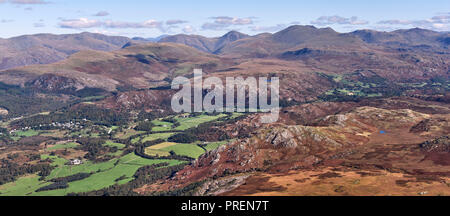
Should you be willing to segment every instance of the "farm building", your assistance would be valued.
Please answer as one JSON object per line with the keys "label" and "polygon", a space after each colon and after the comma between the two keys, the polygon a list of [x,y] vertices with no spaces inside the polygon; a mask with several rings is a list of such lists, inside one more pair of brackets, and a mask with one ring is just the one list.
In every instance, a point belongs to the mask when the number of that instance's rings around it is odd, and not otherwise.
{"label": "farm building", "polygon": [[79,159],[72,159],[74,160],[70,160],[70,164],[73,165],[81,165],[82,163],[83,162]]}

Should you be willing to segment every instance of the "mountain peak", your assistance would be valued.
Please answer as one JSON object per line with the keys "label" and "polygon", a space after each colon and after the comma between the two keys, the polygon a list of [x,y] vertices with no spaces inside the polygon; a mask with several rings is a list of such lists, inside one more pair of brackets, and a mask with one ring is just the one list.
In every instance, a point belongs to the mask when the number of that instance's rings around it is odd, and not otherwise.
{"label": "mountain peak", "polygon": [[314,34],[318,33],[337,34],[337,32],[333,30],[333,29],[329,27],[323,28],[316,28],[315,26],[309,25],[292,25],[294,26],[289,26],[289,27],[274,34],[282,35],[285,34],[309,34],[313,33]]}
{"label": "mountain peak", "polygon": [[318,29],[314,26],[310,25],[293,25],[288,27],[285,29],[280,31],[286,31],[301,30],[316,30]]}
{"label": "mountain peak", "polygon": [[394,33],[401,33],[412,34],[410,33],[415,34],[436,34],[437,32],[431,30],[415,27],[416,28],[406,29],[402,29],[394,31]]}
{"label": "mountain peak", "polygon": [[248,37],[250,36],[234,30],[232,31],[231,31],[227,33],[221,37],[219,38],[222,39],[226,39],[228,41],[232,41],[230,42],[234,41],[244,38]]}
{"label": "mountain peak", "polygon": [[316,29],[318,28],[313,25],[293,25],[287,28],[305,28]]}
{"label": "mountain peak", "polygon": [[331,28],[320,28],[320,29],[310,25],[294,25],[289,27],[274,34],[273,37],[275,41],[291,44],[297,44],[314,39],[316,39],[326,37],[331,37],[335,36],[339,34]]}

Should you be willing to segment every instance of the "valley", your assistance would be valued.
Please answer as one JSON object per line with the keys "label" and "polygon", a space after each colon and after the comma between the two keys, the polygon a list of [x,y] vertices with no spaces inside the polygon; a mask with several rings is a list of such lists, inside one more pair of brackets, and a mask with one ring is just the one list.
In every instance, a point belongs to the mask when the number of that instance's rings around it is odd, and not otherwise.
{"label": "valley", "polygon": [[[233,31],[215,39],[192,35],[166,36],[156,43],[81,33],[87,43],[101,43],[88,49],[77,47],[65,52],[56,59],[43,61],[36,64],[6,65],[0,71],[0,196],[210,196],[268,196],[367,195],[450,196],[450,110],[449,51],[444,39],[449,37],[448,33],[419,29],[399,30],[391,32],[361,31],[339,33],[330,28],[295,25],[273,34],[248,35]],[[261,113],[174,113],[171,109],[171,98],[177,92],[169,88],[173,79],[181,75],[192,80],[194,68],[202,68],[205,78],[214,76],[224,81],[228,77],[280,77],[280,118],[276,123],[260,124]],[[57,36],[37,35],[41,42]],[[63,36],[70,41],[72,36]]]}

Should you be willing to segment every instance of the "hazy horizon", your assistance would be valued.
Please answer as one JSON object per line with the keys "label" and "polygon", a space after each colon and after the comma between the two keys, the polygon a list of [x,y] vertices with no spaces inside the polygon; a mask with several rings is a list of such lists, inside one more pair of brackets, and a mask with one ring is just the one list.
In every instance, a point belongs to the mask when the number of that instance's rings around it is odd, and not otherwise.
{"label": "hazy horizon", "polygon": [[[224,33],[223,33],[216,35],[210,36],[204,35],[200,33],[186,33],[180,32],[182,33],[168,34],[163,34],[152,37],[132,36],[121,35],[107,34],[109,33],[94,32],[86,30],[86,31],[70,33],[61,33],[43,32],[31,34],[26,34],[14,36],[6,38],[0,37],[0,39],[9,39],[23,36],[34,35],[47,34],[56,35],[77,34],[88,33],[97,34],[101,34],[109,36],[121,36],[131,38],[129,39],[136,38],[151,39],[155,39],[166,36],[179,35],[179,34],[190,35],[205,36],[203,37],[216,38],[221,37],[225,35],[230,32],[235,31],[242,33],[244,33],[237,30],[230,30]],[[416,28],[433,31],[443,33],[447,33],[450,31],[438,31],[430,29],[423,28],[417,27],[407,28],[403,28],[392,30],[387,31],[372,29],[363,28],[361,29],[356,29],[352,31],[346,32],[340,32],[330,27],[319,27],[312,25],[289,25],[291,26],[286,26],[286,27],[275,32],[263,32],[252,34],[247,34],[250,36],[255,36],[260,34],[271,33],[275,33],[283,30],[293,26],[313,26],[318,29],[323,28],[330,28],[339,33],[348,33],[356,31],[365,30],[384,32],[392,32],[402,30],[408,30]]]}
{"label": "hazy horizon", "polygon": [[187,2],[176,0],[163,2],[130,0],[125,4],[120,1],[107,1],[103,0],[91,1],[82,0],[78,1],[58,0],[0,0],[0,26],[2,30],[0,37],[4,38],[41,33],[62,34],[70,34],[84,32],[89,32],[130,37],[154,38],[166,34],[193,34],[214,37],[222,35],[229,31],[234,30],[251,35],[267,32],[272,33],[296,24],[303,25],[313,25],[319,28],[330,27],[341,33],[353,31],[359,29],[368,29],[380,31],[391,31],[399,29],[408,29],[417,27],[437,31],[450,31],[450,1],[432,0],[423,5],[423,1],[401,1],[391,2],[386,0],[375,2],[361,2],[352,0],[340,1],[321,0],[313,2],[285,0],[275,2],[263,1],[243,1],[211,2],[205,1]]}

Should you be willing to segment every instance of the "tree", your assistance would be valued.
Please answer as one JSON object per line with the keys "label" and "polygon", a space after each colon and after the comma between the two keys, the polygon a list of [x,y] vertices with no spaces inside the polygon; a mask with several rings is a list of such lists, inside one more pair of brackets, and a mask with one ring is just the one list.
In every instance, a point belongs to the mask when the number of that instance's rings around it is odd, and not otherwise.
{"label": "tree", "polygon": [[138,124],[135,128],[135,130],[142,131],[146,131],[151,132],[154,125],[149,121],[146,121],[142,122],[138,123]]}
{"label": "tree", "polygon": [[170,142],[183,143],[190,143],[194,142],[198,140],[196,136],[190,133],[179,133],[181,134],[176,134],[168,138],[169,143]]}

